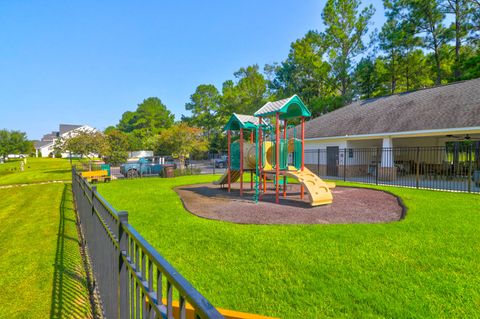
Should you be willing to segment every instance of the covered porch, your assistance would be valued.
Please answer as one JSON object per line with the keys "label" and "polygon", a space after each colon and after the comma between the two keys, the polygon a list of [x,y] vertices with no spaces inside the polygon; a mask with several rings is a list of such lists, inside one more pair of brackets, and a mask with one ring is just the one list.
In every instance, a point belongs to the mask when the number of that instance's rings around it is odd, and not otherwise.
{"label": "covered porch", "polygon": [[415,136],[381,136],[369,138],[353,138],[349,139],[324,141],[313,143],[306,143],[305,162],[309,168],[323,177],[365,182],[398,185],[415,187],[464,191],[478,191],[480,180],[480,132],[457,132],[453,134],[442,132],[435,135]]}

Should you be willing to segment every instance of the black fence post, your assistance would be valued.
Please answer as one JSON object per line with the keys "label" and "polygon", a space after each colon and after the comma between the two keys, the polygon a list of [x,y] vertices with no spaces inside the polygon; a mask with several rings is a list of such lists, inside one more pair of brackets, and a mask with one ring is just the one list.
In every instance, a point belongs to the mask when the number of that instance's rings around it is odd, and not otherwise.
{"label": "black fence post", "polygon": [[469,149],[468,150],[468,190],[469,194],[471,192],[472,176],[472,146],[474,145],[470,145]]}
{"label": "black fence post", "polygon": [[418,146],[416,149],[416,187],[418,190],[419,186],[419,180],[420,162],[420,149]]}
{"label": "black fence post", "polygon": [[320,176],[320,157],[321,151],[319,148],[317,151],[317,175]]}
{"label": "black fence post", "polygon": [[[377,186],[378,184],[378,177],[379,163],[378,161],[379,157],[379,149],[377,146],[376,150],[376,154],[375,159],[376,157],[375,164],[375,182]],[[381,162],[381,156],[380,158],[380,164]]]}
{"label": "black fence post", "polygon": [[347,148],[344,148],[343,165],[344,163],[343,168],[343,178],[345,182],[346,180],[346,169],[347,153]]}
{"label": "black fence post", "polygon": [[124,256],[127,257],[128,245],[128,240],[127,235],[124,231],[124,225],[128,223],[128,213],[125,211],[119,211],[118,214],[118,238],[120,249],[119,248],[118,259],[119,270],[118,277],[118,311],[120,319],[124,319],[128,318],[129,314],[129,298],[128,279],[128,275],[127,266],[125,261],[122,255],[126,255]]}
{"label": "black fence post", "polygon": [[92,215],[95,213],[94,208],[94,200],[95,194],[97,191],[97,186],[92,186],[91,189],[91,209]]}

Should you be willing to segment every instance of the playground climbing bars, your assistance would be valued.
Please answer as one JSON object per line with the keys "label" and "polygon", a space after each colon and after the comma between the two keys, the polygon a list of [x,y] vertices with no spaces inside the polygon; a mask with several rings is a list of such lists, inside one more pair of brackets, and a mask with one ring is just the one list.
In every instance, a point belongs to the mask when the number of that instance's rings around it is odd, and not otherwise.
{"label": "playground climbing bars", "polygon": [[[253,182],[255,178],[255,188],[254,201],[260,200],[267,190],[267,176],[274,176],[275,202],[280,203],[280,185],[282,185],[283,198],[287,197],[287,176],[295,178],[300,182],[300,199],[304,198],[305,190],[310,196],[310,202],[312,206],[328,204],[332,202],[332,195],[330,191],[330,187],[317,176],[305,167],[305,118],[311,116],[310,112],[298,96],[295,95],[289,98],[273,102],[268,102],[252,116],[233,113],[224,129],[228,135],[228,151],[227,172],[216,184],[222,185],[227,184],[230,192],[232,183],[239,180],[240,184],[240,197],[244,194],[243,176],[244,172],[250,172],[250,189],[253,189]],[[296,130],[293,126],[293,136],[288,140],[288,125],[291,119],[300,119],[301,135],[300,140],[296,136]],[[238,141],[232,142],[231,131],[238,131]],[[292,164],[289,160],[289,153],[293,153]],[[250,133],[249,139],[245,134]]]}

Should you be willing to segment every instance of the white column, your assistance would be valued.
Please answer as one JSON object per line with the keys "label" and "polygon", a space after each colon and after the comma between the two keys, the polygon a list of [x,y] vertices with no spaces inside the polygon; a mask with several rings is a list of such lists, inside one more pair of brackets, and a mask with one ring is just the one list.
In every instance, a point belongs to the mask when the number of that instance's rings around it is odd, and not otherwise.
{"label": "white column", "polygon": [[382,148],[381,167],[394,167],[394,156],[392,148],[393,148],[393,143],[392,138],[388,137],[384,138],[383,137]]}

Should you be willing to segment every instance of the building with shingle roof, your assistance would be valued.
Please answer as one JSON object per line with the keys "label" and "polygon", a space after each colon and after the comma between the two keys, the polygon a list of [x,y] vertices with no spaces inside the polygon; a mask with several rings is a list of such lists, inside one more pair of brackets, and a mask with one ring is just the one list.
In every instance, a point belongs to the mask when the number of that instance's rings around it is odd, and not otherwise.
{"label": "building with shingle roof", "polygon": [[[355,149],[381,149],[380,153],[369,152],[376,155],[362,160],[377,164],[382,168],[394,167],[400,160],[397,150],[408,148],[424,147],[445,148],[448,143],[464,141],[473,142],[475,154],[479,153],[480,143],[480,78],[435,87],[354,102],[330,113],[309,120],[305,125],[306,164],[331,166],[330,172],[337,172],[344,163],[344,156],[349,157],[346,163],[356,164],[354,156],[361,153]],[[420,160],[428,164],[439,164],[446,159],[442,155]],[[401,158],[405,162],[415,162],[415,158]]]}
{"label": "building with shingle roof", "polygon": [[[34,145],[36,152],[37,157],[50,157],[54,155],[54,149],[55,143],[58,139],[73,136],[80,130],[89,131],[95,131],[95,129],[87,125],[63,124],[59,124],[59,131],[53,131],[44,135],[43,136],[40,141],[35,141]],[[62,157],[67,157],[70,155],[65,153],[66,154],[62,154]]]}
{"label": "building with shingle roof", "polygon": [[428,135],[437,135],[435,131],[444,135],[446,131],[451,132],[469,131],[480,128],[480,78],[411,92],[401,93],[383,97],[357,101],[335,111],[310,120],[306,126],[306,138],[314,139],[323,138],[357,138],[389,135],[394,136],[417,135],[422,132]]}

